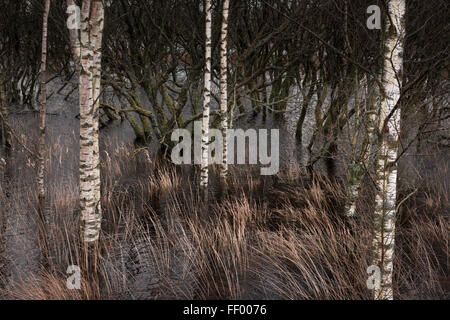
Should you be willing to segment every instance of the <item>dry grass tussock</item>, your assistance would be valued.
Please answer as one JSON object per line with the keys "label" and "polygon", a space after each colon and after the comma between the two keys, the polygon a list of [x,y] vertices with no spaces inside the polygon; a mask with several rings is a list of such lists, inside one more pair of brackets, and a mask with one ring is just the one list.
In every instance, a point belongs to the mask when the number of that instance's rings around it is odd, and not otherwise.
{"label": "dry grass tussock", "polygon": [[[216,175],[213,180],[209,206],[200,201],[196,169],[176,167],[162,161],[154,162],[145,149],[134,153],[131,146],[121,145],[112,152],[102,154],[103,198],[104,217],[101,244],[101,264],[98,281],[88,281],[88,275],[82,274],[82,290],[69,290],[66,285],[68,265],[79,264],[80,257],[78,227],[76,177],[66,179],[63,188],[56,183],[49,186],[48,229],[52,263],[48,269],[27,270],[19,279],[4,279],[2,294],[5,298],[22,299],[324,299],[371,299],[371,293],[366,287],[366,270],[371,260],[372,210],[373,196],[369,187],[364,190],[358,202],[358,217],[350,222],[343,217],[346,194],[343,184],[318,177],[311,180],[292,172],[286,172],[274,177],[260,177],[257,170],[240,167],[232,168],[227,190],[219,188]],[[413,299],[448,298],[448,215],[449,209],[448,176],[429,186],[425,177],[416,193],[403,203],[399,216],[394,280],[396,299]],[[9,194],[10,210],[32,206],[35,196],[30,187],[28,203],[16,202],[14,194]],[[14,268],[14,259],[9,259],[9,268]],[[1,197],[7,197],[3,189]]]}

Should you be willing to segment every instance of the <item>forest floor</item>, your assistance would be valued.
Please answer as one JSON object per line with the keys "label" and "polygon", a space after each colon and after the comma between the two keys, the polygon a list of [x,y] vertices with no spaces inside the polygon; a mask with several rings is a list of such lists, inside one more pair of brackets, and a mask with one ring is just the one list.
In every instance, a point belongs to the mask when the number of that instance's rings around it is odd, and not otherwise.
{"label": "forest floor", "polygon": [[[258,170],[233,167],[227,188],[212,188],[209,206],[201,202],[196,171],[186,167],[176,167],[163,161],[152,161],[145,150],[136,154],[134,146],[123,144],[110,154],[106,152],[102,167],[103,179],[103,232],[101,242],[101,257],[100,283],[82,281],[82,290],[69,290],[66,285],[68,265],[79,265],[79,220],[77,212],[78,189],[76,179],[69,179],[49,186],[47,221],[52,264],[50,269],[39,269],[39,247],[32,209],[37,197],[35,189],[30,182],[19,190],[3,185],[0,191],[1,201],[12,214],[3,223],[3,271],[14,270],[15,276],[4,274],[3,297],[16,299],[209,299],[216,298],[239,299],[370,299],[370,292],[366,286],[366,269],[370,265],[372,225],[371,211],[373,200],[370,187],[365,187],[358,203],[357,217],[350,221],[342,216],[346,195],[342,183],[318,176],[308,180],[293,169],[272,177],[257,177]],[[437,164],[440,178],[424,175],[415,193],[402,204],[397,223],[396,253],[394,275],[396,299],[449,299],[448,256],[449,169],[447,162]],[[51,150],[57,153],[67,153],[66,148],[60,145]],[[411,188],[407,185],[400,193],[403,198],[411,193]],[[7,231],[18,230],[29,235],[25,238]],[[64,164],[53,157],[55,166]],[[213,185],[218,186],[218,180],[214,173]],[[23,243],[16,243],[20,239],[28,239]]]}
{"label": "forest floor", "polygon": [[[217,177],[217,168],[212,167],[210,203],[205,205],[199,197],[198,167],[175,166],[158,157],[151,150],[135,148],[131,128],[125,124],[116,124],[101,131],[102,204],[103,216],[99,282],[88,281],[83,273],[81,290],[68,290],[66,269],[71,265],[80,265],[78,190],[78,123],[74,109],[64,108],[66,104],[77,105],[73,96],[68,102],[54,101],[55,115],[49,114],[47,172],[47,228],[51,262],[49,268],[41,268],[37,223],[36,160],[16,145],[10,155],[0,153],[5,162],[0,164],[0,298],[11,299],[317,299],[371,299],[371,292],[366,288],[367,268],[371,263],[374,192],[371,178],[367,176],[357,204],[357,217],[350,221],[343,216],[346,197],[344,177],[341,173],[332,181],[318,173],[313,177],[305,176],[300,169],[305,162],[287,155],[277,176],[261,177],[256,166],[232,166],[227,188],[222,188]],[[449,192],[450,186],[449,149],[431,147],[419,155],[406,154],[399,163],[399,198],[401,202],[397,219],[394,289],[396,299],[449,299],[450,295],[448,218],[450,210]],[[11,124],[19,134],[36,127],[36,134],[19,135],[23,142],[35,150],[39,115],[33,113],[11,116]],[[282,137],[282,143],[290,147],[284,153],[293,153],[292,139]]]}

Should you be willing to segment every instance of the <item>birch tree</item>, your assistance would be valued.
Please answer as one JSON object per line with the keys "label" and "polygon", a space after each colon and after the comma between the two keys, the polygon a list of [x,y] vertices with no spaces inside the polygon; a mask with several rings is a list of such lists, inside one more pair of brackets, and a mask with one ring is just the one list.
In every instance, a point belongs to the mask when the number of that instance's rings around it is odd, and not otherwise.
{"label": "birch tree", "polygon": [[393,266],[396,212],[397,188],[397,162],[400,126],[400,111],[397,104],[400,98],[400,91],[403,63],[403,53],[405,30],[404,24],[405,16],[405,0],[391,0],[388,4],[388,16],[385,27],[384,60],[383,64],[380,112],[380,124],[379,128],[381,135],[380,149],[376,166],[376,177],[377,189],[374,219],[374,237],[373,241],[374,259],[373,265],[379,266],[381,271],[381,287],[374,291],[374,299],[393,300],[393,294],[392,282]]}
{"label": "birch tree", "polygon": [[50,6],[50,0],[45,0],[45,6],[43,20],[42,45],[41,67],[40,72],[40,116],[39,155],[38,178],[39,202],[39,206],[40,210],[42,209],[44,204],[45,198],[45,183],[44,179],[45,163],[45,151],[46,147],[45,143],[46,127],[46,109],[47,105],[46,84],[46,72],[47,50],[47,32],[48,18]]}
{"label": "birch tree", "polygon": [[82,225],[82,237],[84,242],[89,243],[95,243],[99,238],[101,223],[100,182],[100,177],[98,143],[98,102],[100,90],[101,50],[101,42],[102,38],[104,10],[102,1],[98,0],[84,0],[81,12],[81,23],[80,42],[81,54],[79,90],[80,98],[80,202]]}
{"label": "birch tree", "polygon": [[205,13],[206,32],[205,51],[204,89],[203,100],[202,132],[201,148],[202,152],[201,165],[201,170],[200,187],[203,193],[205,199],[207,199],[208,189],[208,178],[209,174],[208,170],[209,160],[209,146],[208,148],[209,139],[210,106],[211,100],[211,63],[212,59],[211,55],[212,47],[212,42],[211,38],[212,30],[212,11],[211,0],[206,0]]}
{"label": "birch tree", "polygon": [[221,176],[224,181],[228,175],[228,160],[227,156],[228,150],[227,134],[226,134],[228,127],[228,83],[227,79],[228,71],[228,61],[227,52],[228,44],[227,40],[228,30],[229,1],[229,0],[224,0],[223,5],[223,12],[221,34],[221,45],[220,56],[221,60],[220,77],[220,98],[221,126],[223,138],[223,155],[221,169]]}
{"label": "birch tree", "polygon": [[47,64],[47,39],[48,19],[50,7],[50,0],[45,0],[45,5],[43,19],[42,44],[41,64],[40,73],[40,122],[39,149],[38,160],[39,160],[37,180],[38,186],[38,199],[39,203],[38,206],[40,225],[40,233],[41,247],[43,255],[48,259],[48,248],[45,224],[45,216],[44,212],[45,204],[45,178],[46,142],[46,122],[47,100],[46,82],[47,76],[46,68]]}
{"label": "birch tree", "polygon": [[[101,75],[102,45],[104,22],[104,10],[103,1],[98,0],[93,2],[91,25],[91,36],[93,56],[92,81],[93,99],[93,179],[93,186],[95,194],[96,212],[101,220],[101,191],[100,162],[99,139],[99,120],[101,84]],[[97,223],[93,232],[97,233],[96,237],[98,238],[98,234],[100,231],[100,222]]]}
{"label": "birch tree", "polygon": [[[346,217],[353,218],[356,214],[356,202],[358,198],[364,177],[367,169],[370,165],[369,163],[372,158],[373,147],[376,145],[376,141],[378,106],[380,91],[374,80],[366,76],[363,79],[362,84],[365,90],[365,117],[366,123],[365,130],[367,134],[363,142],[358,156],[357,153],[357,140],[359,136],[359,127],[360,103],[357,91],[355,94],[355,103],[356,107],[355,122],[355,130],[352,139],[352,162],[350,166],[348,183],[349,185],[349,197],[346,206]],[[358,91],[360,86],[356,86]]]}
{"label": "birch tree", "polygon": [[80,25],[79,26],[80,21],[78,21],[79,17],[78,16],[79,7],[75,6],[74,0],[67,0],[67,12],[69,15],[69,21],[68,23],[70,40],[74,65],[79,77],[80,70],[81,48],[79,31]]}
{"label": "birch tree", "polygon": [[84,0],[82,5],[81,16],[80,49],[81,55],[79,89],[80,117],[80,204],[82,224],[82,236],[84,241],[89,241],[96,240],[95,234],[91,234],[91,230],[99,221],[95,212],[96,207],[95,198],[92,181],[93,179],[93,137],[92,92],[92,61],[93,59],[89,41],[89,16],[91,4],[91,0]]}

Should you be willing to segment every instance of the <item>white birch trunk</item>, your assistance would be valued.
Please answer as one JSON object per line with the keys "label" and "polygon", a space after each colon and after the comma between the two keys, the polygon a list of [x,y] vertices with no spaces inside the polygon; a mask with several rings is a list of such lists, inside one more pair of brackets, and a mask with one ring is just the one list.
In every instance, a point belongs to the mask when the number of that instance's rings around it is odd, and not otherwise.
{"label": "white birch trunk", "polygon": [[48,18],[50,6],[50,0],[45,0],[45,7],[43,19],[42,46],[40,77],[40,124],[39,149],[39,161],[37,183],[38,181],[39,208],[43,209],[45,197],[45,186],[44,175],[45,169],[46,133],[46,109],[47,104],[46,81],[46,72],[47,50],[47,40]]}
{"label": "white birch trunk", "polygon": [[403,44],[405,32],[404,24],[405,14],[405,0],[389,0],[388,9],[389,16],[386,23],[386,34],[382,83],[383,83],[380,116],[380,130],[382,137],[376,171],[377,189],[374,223],[374,237],[373,241],[374,253],[374,265],[379,265],[381,272],[381,287],[374,291],[374,299],[393,300],[393,294],[392,282],[394,249],[397,192],[397,160],[400,128],[400,109],[395,109],[400,97],[401,76],[403,65]]}
{"label": "white birch trunk", "polygon": [[[379,96],[379,92],[378,87],[371,82],[366,77],[363,79],[365,91],[366,117],[367,124],[366,128],[367,136],[367,142],[363,144],[358,160],[356,155],[359,121],[360,113],[358,93],[357,92],[355,98],[357,111],[355,117],[356,118],[355,131],[352,142],[353,152],[353,161],[354,161],[350,167],[349,181],[349,188],[348,201],[346,205],[346,217],[351,218],[356,217],[356,204],[366,171],[369,166],[369,162],[373,151],[373,147],[376,143],[376,138],[378,106],[375,96]],[[357,90],[359,90],[358,84],[356,84]]]}
{"label": "white birch trunk", "polygon": [[200,187],[204,194],[204,198],[207,199],[208,187],[208,167],[209,163],[208,158],[209,129],[210,115],[211,91],[211,53],[212,49],[211,40],[211,33],[212,13],[211,0],[206,0],[205,14],[206,16],[206,31],[205,54],[204,88],[203,105],[202,137],[201,146],[202,151],[201,166],[201,172]]}
{"label": "white birch trunk", "polygon": [[46,263],[49,263],[49,256],[45,216],[45,171],[46,149],[46,122],[47,100],[46,82],[47,78],[46,74],[47,56],[47,41],[48,19],[50,7],[50,0],[46,0],[45,3],[43,19],[42,44],[40,75],[40,121],[39,128],[40,132],[39,136],[38,171],[37,175],[38,193],[38,203],[39,225],[39,234],[41,250]]}
{"label": "white birch trunk", "polygon": [[223,140],[223,159],[220,172],[222,179],[225,180],[228,175],[228,157],[227,159],[228,149],[227,134],[226,134],[228,127],[228,85],[227,76],[228,71],[227,48],[228,23],[229,9],[229,0],[224,0],[223,7],[223,11],[221,35],[221,49],[220,53],[221,61],[220,84],[220,95],[221,99],[220,103],[221,119],[221,125]]}
{"label": "white birch trunk", "polygon": [[102,45],[104,21],[104,8],[102,0],[94,0],[92,5],[91,30],[91,45],[93,52],[92,82],[93,96],[93,182],[93,186],[95,194],[96,214],[99,216],[97,225],[95,227],[96,239],[100,231],[101,226],[100,224],[102,211],[101,208],[101,188],[100,165],[99,136],[99,116],[100,104],[101,82],[101,73]]}
{"label": "white birch trunk", "polygon": [[[69,30],[70,40],[71,45],[74,64],[78,75],[78,77],[80,72],[81,54],[81,49],[79,29],[74,28],[76,29],[71,29]],[[74,0],[67,0],[67,3],[68,9],[72,9],[75,10],[75,5]],[[68,14],[75,14],[75,12],[72,12]]]}
{"label": "white birch trunk", "polygon": [[94,185],[94,161],[93,157],[94,153],[93,95],[92,67],[93,63],[93,54],[91,47],[89,33],[89,23],[91,4],[91,0],[84,0],[81,12],[81,39],[80,37],[81,51],[80,80],[79,88],[80,100],[80,204],[82,224],[82,240],[87,243],[92,243],[97,241],[99,236],[98,227],[100,223],[100,216],[96,209],[97,208]]}

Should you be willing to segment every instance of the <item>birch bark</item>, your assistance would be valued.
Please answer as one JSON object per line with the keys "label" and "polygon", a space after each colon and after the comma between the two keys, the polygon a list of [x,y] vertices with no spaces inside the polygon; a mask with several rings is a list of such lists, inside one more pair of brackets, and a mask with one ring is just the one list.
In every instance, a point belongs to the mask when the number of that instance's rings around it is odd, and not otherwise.
{"label": "birch bark", "polygon": [[[79,79],[80,132],[80,194],[81,226],[82,238],[85,243],[96,243],[99,238],[101,227],[101,207],[99,141],[99,114],[101,83],[101,54],[104,20],[104,6],[102,0],[83,0],[81,11],[81,18],[80,31],[76,28],[70,30],[70,36],[73,58]],[[67,0],[68,9],[76,10],[74,0]]]}
{"label": "birch bark", "polygon": [[[349,180],[349,198],[346,207],[346,216],[352,218],[356,216],[356,204],[366,171],[372,158],[373,147],[376,145],[376,137],[379,103],[378,104],[380,92],[378,87],[373,80],[369,80],[367,76],[363,79],[365,91],[365,106],[366,112],[365,116],[367,137],[361,148],[359,156],[358,158],[356,154],[358,134],[358,129],[359,125],[358,121],[360,112],[359,107],[359,99],[355,97],[357,110],[355,115],[356,120],[355,131],[352,141],[353,155],[353,162],[350,167]],[[358,84],[356,84],[357,90],[359,90]]]}
{"label": "birch bark", "polygon": [[208,189],[208,174],[209,176],[208,167],[209,163],[208,155],[209,147],[208,148],[209,139],[210,106],[211,100],[211,61],[212,59],[211,54],[212,48],[211,41],[212,25],[211,27],[212,19],[212,13],[211,0],[206,0],[206,5],[205,9],[206,21],[205,19],[206,27],[205,56],[204,86],[203,101],[202,133],[201,150],[202,148],[201,169],[200,187],[203,193],[205,200],[207,199]]}
{"label": "birch bark", "polygon": [[[80,36],[78,26],[77,27],[70,29],[69,30],[70,40],[75,68],[75,69],[77,71],[78,77],[80,73],[81,51]],[[76,14],[76,6],[74,2],[74,0],[67,0],[68,12],[70,17]],[[73,19],[77,19],[76,15]]]}
{"label": "birch bark", "polygon": [[227,179],[228,173],[228,160],[227,155],[228,151],[227,134],[226,134],[228,127],[228,83],[227,78],[228,74],[228,70],[227,49],[228,45],[227,41],[228,29],[229,4],[229,0],[224,0],[223,5],[223,11],[221,35],[221,48],[220,55],[221,59],[220,86],[220,95],[221,99],[220,103],[221,119],[221,125],[223,140],[223,158],[220,173],[223,180]]}
{"label": "birch bark", "polygon": [[50,7],[50,0],[45,0],[45,5],[43,19],[42,46],[40,74],[40,118],[39,151],[39,161],[37,178],[38,188],[38,198],[39,226],[41,250],[48,263],[48,245],[45,223],[45,176],[46,134],[46,122],[47,100],[46,81],[47,77],[46,73],[47,55],[47,41],[48,19]]}
{"label": "birch bark", "polygon": [[93,54],[90,46],[89,35],[89,23],[91,4],[91,0],[84,0],[82,5],[81,14],[81,28],[80,37],[81,53],[80,76],[79,86],[80,114],[80,204],[82,224],[82,235],[83,241],[89,243],[96,242],[98,239],[97,227],[100,223],[100,217],[96,210],[97,205],[95,199],[95,194],[93,181],[94,179],[94,153],[93,94],[92,72],[93,58]]}
{"label": "birch bark", "polygon": [[403,44],[405,33],[404,21],[405,17],[405,0],[391,0],[388,4],[388,15],[385,28],[386,36],[384,52],[384,62],[382,78],[382,91],[380,113],[380,124],[381,142],[376,170],[376,177],[377,189],[374,219],[374,237],[373,241],[374,259],[373,265],[379,266],[381,271],[381,287],[374,291],[374,299],[393,300],[393,294],[392,282],[394,249],[397,192],[397,160],[400,128],[400,111],[397,106],[400,96],[401,76],[403,65]]}
{"label": "birch bark", "polygon": [[94,234],[97,239],[100,232],[101,224],[100,226],[102,212],[101,207],[101,188],[100,165],[99,138],[99,114],[100,104],[101,82],[101,73],[102,45],[104,21],[104,8],[102,0],[94,0],[93,4],[91,22],[91,43],[93,54],[92,81],[93,97],[93,186],[95,195],[96,213],[98,216],[98,220],[93,231]]}
{"label": "birch bark", "polygon": [[45,142],[46,134],[46,114],[47,104],[46,81],[46,72],[47,50],[47,40],[48,18],[50,6],[50,0],[45,0],[45,7],[43,19],[42,46],[41,62],[40,73],[40,84],[41,88],[40,95],[40,124],[39,147],[39,157],[38,176],[39,206],[41,210],[44,204],[45,196],[45,181],[44,181],[46,141]]}

